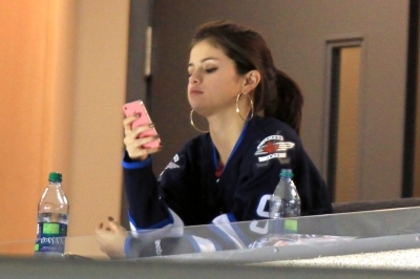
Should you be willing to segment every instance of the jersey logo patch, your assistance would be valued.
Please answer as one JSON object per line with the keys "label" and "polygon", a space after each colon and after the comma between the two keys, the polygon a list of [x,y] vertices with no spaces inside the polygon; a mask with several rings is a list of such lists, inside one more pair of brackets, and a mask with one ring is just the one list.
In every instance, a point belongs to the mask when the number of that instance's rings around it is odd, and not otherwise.
{"label": "jersey logo patch", "polygon": [[264,162],[276,158],[287,158],[287,150],[292,149],[296,144],[292,142],[285,142],[283,136],[279,135],[272,135],[265,138],[257,147],[257,151],[255,152],[255,156],[258,156],[258,162]]}
{"label": "jersey logo patch", "polygon": [[179,161],[179,157],[177,153],[173,158],[173,162],[175,162],[175,163]]}
{"label": "jersey logo patch", "polygon": [[169,163],[162,172],[161,175],[162,175],[165,170],[168,169],[176,169],[181,167],[177,164],[176,164],[180,159],[177,153],[173,158],[171,162],[169,162]]}
{"label": "jersey logo patch", "polygon": [[168,169],[173,169],[180,168],[180,166],[172,162],[171,162],[166,166],[165,170]]}

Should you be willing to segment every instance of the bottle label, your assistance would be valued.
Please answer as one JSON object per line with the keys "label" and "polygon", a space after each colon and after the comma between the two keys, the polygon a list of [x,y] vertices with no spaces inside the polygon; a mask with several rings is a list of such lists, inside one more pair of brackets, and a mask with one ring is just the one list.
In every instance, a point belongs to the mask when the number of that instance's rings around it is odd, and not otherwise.
{"label": "bottle label", "polygon": [[279,234],[294,234],[298,233],[298,221],[297,219],[283,218],[279,218],[277,219],[271,219],[269,220],[270,224],[269,225],[270,229],[270,233]]}
{"label": "bottle label", "polygon": [[67,234],[67,225],[62,223],[54,222],[39,222],[37,228],[37,240],[35,246],[35,253],[45,252],[58,253],[63,254],[65,245],[65,238]]}

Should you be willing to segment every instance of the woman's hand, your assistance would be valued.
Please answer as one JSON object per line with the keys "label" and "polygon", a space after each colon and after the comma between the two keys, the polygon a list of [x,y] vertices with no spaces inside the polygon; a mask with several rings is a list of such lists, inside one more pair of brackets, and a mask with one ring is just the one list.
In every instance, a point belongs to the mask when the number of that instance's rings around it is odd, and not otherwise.
{"label": "woman's hand", "polygon": [[112,217],[108,217],[108,223],[105,227],[102,221],[98,226],[95,231],[96,235],[96,238],[100,245],[100,249],[105,253],[112,259],[118,259],[126,257],[125,252],[125,242],[128,235],[127,231],[116,221]]}
{"label": "woman's hand", "polygon": [[147,159],[149,155],[158,152],[162,147],[152,148],[143,148],[142,145],[150,142],[160,137],[158,136],[152,136],[139,138],[139,135],[149,129],[153,128],[153,124],[145,125],[140,126],[132,130],[131,128],[132,124],[139,116],[137,113],[133,115],[128,117],[124,119],[123,123],[125,135],[124,142],[127,152],[129,156],[132,160],[139,160],[143,161]]}

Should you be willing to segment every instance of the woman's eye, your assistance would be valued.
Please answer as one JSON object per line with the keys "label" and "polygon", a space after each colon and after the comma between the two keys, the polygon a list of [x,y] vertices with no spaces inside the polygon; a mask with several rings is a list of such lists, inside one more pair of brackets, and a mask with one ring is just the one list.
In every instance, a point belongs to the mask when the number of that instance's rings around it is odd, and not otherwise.
{"label": "woman's eye", "polygon": [[205,70],[207,74],[208,73],[211,73],[217,70],[217,68],[210,68]]}

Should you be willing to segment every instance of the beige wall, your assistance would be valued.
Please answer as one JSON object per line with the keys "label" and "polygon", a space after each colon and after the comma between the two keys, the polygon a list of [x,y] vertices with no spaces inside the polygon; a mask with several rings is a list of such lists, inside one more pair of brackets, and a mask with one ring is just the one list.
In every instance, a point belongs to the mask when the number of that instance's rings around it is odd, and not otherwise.
{"label": "beige wall", "polygon": [[16,1],[0,0],[0,123],[1,127],[0,132],[0,156],[1,160],[0,177],[0,241],[34,237],[36,232],[36,207],[46,175],[45,166],[49,163],[45,156],[42,147],[46,141],[50,132],[49,117],[47,113],[49,101],[52,97],[47,90],[48,85],[45,79],[49,72],[47,59],[49,46],[47,31],[50,20],[49,15],[49,1],[45,0],[36,2],[28,0],[24,1]]}
{"label": "beige wall", "polygon": [[[71,157],[69,182],[71,187],[68,193],[72,204],[70,220],[69,235],[91,235],[99,221],[104,221],[107,216],[120,217],[122,176],[121,172],[121,161],[123,149],[122,106],[125,100],[125,93],[129,14],[129,0],[110,0],[106,1],[98,0],[77,0],[76,33],[76,67],[74,83],[74,105],[71,141]],[[85,249],[86,243],[79,247],[66,247],[74,253],[78,253],[78,249]],[[95,241],[91,248],[97,248]]]}
{"label": "beige wall", "polygon": [[[121,187],[122,177],[120,163],[123,149],[122,138],[122,114],[121,107],[125,99],[125,93],[129,5],[129,0],[50,0],[36,1],[28,0],[16,1],[0,0],[0,106],[1,136],[0,155],[2,162],[0,173],[0,223],[0,241],[36,238],[36,206],[46,184],[49,171],[62,171],[64,180],[63,185],[70,203],[69,236],[79,236],[93,234],[94,228],[109,215],[118,217],[120,213]],[[69,251],[76,253],[88,248],[92,253],[98,253],[96,242],[89,245],[67,247]],[[9,251],[16,253],[31,253],[34,245],[29,245],[20,251]]]}

